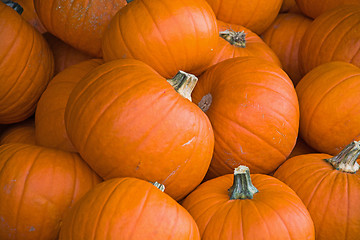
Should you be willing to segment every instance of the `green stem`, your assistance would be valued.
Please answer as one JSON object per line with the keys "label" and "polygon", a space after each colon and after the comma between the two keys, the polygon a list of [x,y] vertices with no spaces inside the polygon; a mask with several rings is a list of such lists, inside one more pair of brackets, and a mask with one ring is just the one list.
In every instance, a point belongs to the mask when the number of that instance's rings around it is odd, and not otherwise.
{"label": "green stem", "polygon": [[258,192],[257,188],[252,184],[250,174],[249,168],[245,166],[241,165],[239,167],[235,168],[234,173],[234,177],[233,184],[228,190],[230,198],[230,200],[239,199],[252,199],[254,194]]}
{"label": "green stem", "polygon": [[345,172],[351,173],[355,173],[359,170],[360,166],[357,162],[357,158],[359,157],[360,153],[360,141],[354,141],[348,145],[337,155],[331,158],[327,159],[324,160],[328,162],[337,170],[339,170]]}
{"label": "green stem", "polygon": [[21,15],[23,11],[23,9],[20,4],[17,3],[10,0],[0,0],[8,6],[12,8]]}
{"label": "green stem", "polygon": [[149,182],[152,184],[156,187],[163,192],[164,192],[165,188],[165,186],[164,185],[159,183],[156,181],[154,182]]}
{"label": "green stem", "polygon": [[236,32],[232,30],[224,30],[226,31],[219,32],[220,37],[221,37],[227,41],[232,45],[243,48],[247,47],[246,46],[246,41],[245,36],[246,38],[246,34],[244,31],[238,32]]}
{"label": "green stem", "polygon": [[195,75],[191,74],[181,71],[179,71],[174,77],[174,78],[166,80],[170,83],[170,84],[180,95],[189,100],[192,101],[191,96],[191,94],[198,80],[198,79]]}

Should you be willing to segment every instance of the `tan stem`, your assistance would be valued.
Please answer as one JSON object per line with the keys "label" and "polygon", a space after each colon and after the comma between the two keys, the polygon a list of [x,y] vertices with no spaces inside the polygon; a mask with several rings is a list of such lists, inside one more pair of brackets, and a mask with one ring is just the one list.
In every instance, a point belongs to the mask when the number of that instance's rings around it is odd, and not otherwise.
{"label": "tan stem", "polygon": [[191,94],[198,80],[198,79],[195,75],[191,74],[185,72],[180,70],[174,77],[175,78],[169,79],[167,80],[179,94],[190,101],[192,101],[191,96]]}
{"label": "tan stem", "polygon": [[164,185],[159,183],[156,181],[154,182],[149,182],[152,184],[156,187],[163,192],[164,192],[165,188],[165,186]]}
{"label": "tan stem", "polygon": [[251,180],[249,168],[245,166],[241,165],[239,167],[235,168],[234,172],[234,176],[233,185],[228,189],[229,195],[231,200],[238,199],[252,199],[254,194],[258,192],[257,188],[253,185]]}
{"label": "tan stem", "polygon": [[336,169],[345,172],[351,173],[355,173],[359,170],[360,166],[357,162],[357,158],[359,157],[360,153],[360,141],[354,141],[348,145],[337,155],[331,158],[325,160],[331,164]]}
{"label": "tan stem", "polygon": [[246,46],[246,33],[243,31],[240,32],[236,32],[232,30],[227,30],[219,32],[220,37],[221,37],[227,41],[232,45],[243,48],[247,47]]}

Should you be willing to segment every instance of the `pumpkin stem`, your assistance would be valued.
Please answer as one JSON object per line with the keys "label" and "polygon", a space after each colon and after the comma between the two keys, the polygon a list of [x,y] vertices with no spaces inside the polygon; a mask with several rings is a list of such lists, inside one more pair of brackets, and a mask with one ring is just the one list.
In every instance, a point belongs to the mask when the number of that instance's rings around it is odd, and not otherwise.
{"label": "pumpkin stem", "polygon": [[212,97],[211,93],[209,93],[202,97],[202,98],[198,104],[199,108],[204,112],[206,112],[210,107],[212,103]]}
{"label": "pumpkin stem", "polygon": [[154,182],[149,182],[156,187],[163,192],[164,192],[165,188],[165,186],[164,185],[159,183],[156,181]]}
{"label": "pumpkin stem", "polygon": [[238,32],[236,32],[230,29],[231,30],[227,30],[219,32],[220,37],[221,37],[227,41],[232,45],[234,45],[238,47],[245,48],[246,46],[246,41],[245,36],[246,38],[246,34],[244,31]]}
{"label": "pumpkin stem", "polygon": [[23,9],[21,5],[17,3],[10,0],[0,0],[8,6],[12,8],[21,15],[23,11]]}
{"label": "pumpkin stem", "polygon": [[172,79],[169,79],[167,80],[180,95],[189,100],[192,101],[191,96],[191,94],[198,80],[198,79],[195,75],[191,74],[185,72],[180,70]]}
{"label": "pumpkin stem", "polygon": [[245,166],[241,165],[239,167],[235,168],[234,173],[234,177],[233,184],[228,190],[230,198],[230,200],[239,199],[252,199],[254,194],[258,192],[257,188],[252,184],[250,174],[249,168]]}
{"label": "pumpkin stem", "polygon": [[357,159],[360,154],[360,141],[354,141],[348,145],[337,155],[331,158],[325,160],[328,162],[337,170],[350,173],[356,173],[359,169],[360,167],[358,163],[357,164]]}

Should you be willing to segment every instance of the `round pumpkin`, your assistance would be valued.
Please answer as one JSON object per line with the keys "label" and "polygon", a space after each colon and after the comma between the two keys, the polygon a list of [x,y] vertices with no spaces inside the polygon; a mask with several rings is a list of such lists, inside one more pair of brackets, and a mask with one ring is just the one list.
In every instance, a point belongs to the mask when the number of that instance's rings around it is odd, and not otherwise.
{"label": "round pumpkin", "polygon": [[130,59],[121,59],[108,62],[94,69],[76,85],[69,98],[65,112],[65,124],[68,135],[75,147],[83,158],[104,180],[116,177],[135,177],[154,182],[156,181],[166,186],[166,192],[177,200],[183,198],[201,182],[209,166],[213,152],[214,140],[212,128],[209,119],[195,104],[184,97],[191,94],[182,88],[175,91],[176,86],[191,87],[196,83],[196,77],[174,78],[173,86],[150,67],[141,61]]}
{"label": "round pumpkin", "polygon": [[356,4],[360,5],[360,4],[359,0],[324,0],[320,1],[316,0],[295,0],[298,6],[302,13],[314,19],[321,15],[323,13],[329,10],[335,9],[344,5],[355,4]]}
{"label": "round pumpkin", "polygon": [[274,20],[278,14],[282,4],[283,0],[244,0],[240,1],[236,0],[206,0],[212,8],[215,14],[217,19],[228,23],[237,24],[245,27],[249,29],[257,34],[261,34]]}
{"label": "round pumpkin", "polygon": [[33,118],[32,118],[27,119],[27,120],[7,126],[7,128],[2,132],[0,132],[0,145],[2,145],[8,143],[16,143],[35,144],[35,123]]}
{"label": "round pumpkin", "polygon": [[289,159],[274,173],[274,176],[284,182],[293,189],[302,200],[309,211],[315,226],[316,240],[338,239],[345,240],[355,240],[359,239],[360,233],[360,208],[359,204],[360,194],[360,178],[359,165],[356,160],[360,152],[360,142],[351,142],[342,152],[335,156],[321,153],[299,155]]}
{"label": "round pumpkin", "polygon": [[315,239],[314,226],[309,213],[301,200],[292,189],[277,179],[268,175],[258,174],[250,174],[249,169],[245,166],[240,166],[234,170],[234,174],[229,174],[204,182],[196,189],[186,197],[182,204],[189,212],[193,217],[198,225],[201,236],[203,240],[211,239],[246,240],[260,239],[264,240],[283,239]]}
{"label": "round pumpkin", "polygon": [[270,26],[262,35],[264,41],[276,54],[279,58],[283,68],[293,82],[295,86],[296,86],[303,76],[300,72],[299,67],[299,58],[298,54],[299,50],[299,46],[302,38],[310,24],[311,24],[312,20],[300,14],[292,13],[282,13],[284,14],[279,14],[275,20]]}
{"label": "round pumpkin", "polygon": [[44,27],[37,14],[34,7],[34,1],[32,0],[14,0],[14,2],[18,3],[23,9],[23,13],[22,11],[21,16],[37,30],[41,33],[43,33],[47,32],[46,28]]}
{"label": "round pumpkin", "polygon": [[307,74],[303,78],[296,87],[300,108],[300,135],[307,144],[319,152],[334,155],[338,153],[350,142],[354,140],[360,140],[360,100],[357,95],[360,90],[360,69],[352,64],[344,62],[337,61],[323,64],[315,68]]}
{"label": "round pumpkin", "polygon": [[348,62],[360,67],[360,40],[360,26],[359,22],[360,16],[360,5],[348,5],[333,9],[324,13],[313,21],[307,29],[300,43],[299,50],[299,56],[300,72],[304,75],[317,66],[332,61],[341,61]]}
{"label": "round pumpkin", "polygon": [[16,143],[0,145],[0,239],[5,240],[21,239],[22,240],[40,240],[57,239],[60,230],[63,214],[90,189],[100,182],[100,179],[77,154],[32,145]]}
{"label": "round pumpkin", "polygon": [[34,7],[41,21],[48,31],[69,45],[84,52],[93,57],[102,57],[101,44],[101,39],[105,29],[116,12],[127,4],[126,0],[109,0],[105,1],[101,0],[85,1],[63,0],[34,0]]}
{"label": "round pumpkin", "polygon": [[298,101],[294,87],[290,79],[281,68],[265,60],[255,57],[237,57],[220,62],[209,69],[200,77],[192,95],[194,102],[206,113],[210,120],[214,131],[215,140],[214,153],[208,174],[209,178],[231,173],[235,167],[241,164],[246,165],[255,173],[271,173],[287,158],[294,146],[298,135],[299,115]]}
{"label": "round pumpkin", "polygon": [[40,98],[38,102],[35,114],[35,133],[36,143],[46,147],[50,147],[72,152],[77,152],[67,135],[64,118],[66,105],[71,92],[78,82],[90,71],[103,63],[103,59],[92,59],[70,66],[58,74],[53,78]]}
{"label": "round pumpkin", "polygon": [[113,60],[123,58],[131,58],[141,60],[153,68],[165,78],[171,78],[180,70],[198,75],[204,67],[208,66],[211,60],[214,55],[213,50],[216,46],[218,39],[218,30],[215,15],[205,0],[159,0],[155,1],[151,0],[137,0],[131,2],[114,16],[104,34],[102,47],[105,61]]}
{"label": "round pumpkin", "polygon": [[52,53],[48,45],[42,35],[29,24],[14,10],[0,1],[0,40],[1,38],[0,50],[0,124],[7,124],[20,122],[28,118],[34,113],[37,101],[46,87],[53,74],[54,68],[54,62]]}
{"label": "round pumpkin", "polygon": [[75,205],[66,215],[61,230],[59,240],[78,239],[94,240],[97,239],[120,240],[135,239],[152,239],[156,240],[181,239],[191,240],[200,239],[198,227],[189,213],[179,204],[169,196],[158,189],[150,183],[136,178],[115,178],[106,181],[98,185],[90,191],[79,201]]}

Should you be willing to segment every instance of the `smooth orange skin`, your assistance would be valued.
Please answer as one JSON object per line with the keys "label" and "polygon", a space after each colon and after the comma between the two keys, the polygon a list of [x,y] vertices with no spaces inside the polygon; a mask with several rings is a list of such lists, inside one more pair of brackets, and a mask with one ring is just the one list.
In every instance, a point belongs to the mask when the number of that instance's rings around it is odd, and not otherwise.
{"label": "smooth orange skin", "polygon": [[0,1],[0,40],[1,38],[0,50],[0,124],[9,124],[23,121],[31,116],[35,112],[36,103],[52,76],[54,69],[54,60],[50,49],[42,35],[28,23],[15,11]]}
{"label": "smooth orange skin", "polygon": [[334,155],[338,153],[353,140],[360,140],[360,100],[358,96],[360,89],[360,68],[345,62],[330,62],[319,66],[308,73],[299,83],[296,88],[299,100],[300,110],[300,135],[308,145],[315,149],[319,152]]}
{"label": "smooth orange skin", "polygon": [[32,0],[15,0],[13,1],[19,4],[20,4],[23,9],[21,16],[37,30],[41,33],[43,33],[47,32],[46,28],[43,25],[38,17],[34,7],[34,1]]}
{"label": "smooth orange skin", "polygon": [[212,103],[206,114],[209,118],[214,130],[215,142],[214,153],[208,174],[210,178],[216,176],[232,173],[234,168],[241,164],[248,166],[253,173],[269,173],[273,171],[283,162],[293,149],[298,134],[299,116],[299,109],[297,97],[293,84],[284,71],[274,64],[256,57],[238,57],[221,62],[209,69],[201,76],[192,94],[194,103],[198,103],[208,93],[212,94]]}
{"label": "smooth orange skin", "polygon": [[281,62],[284,71],[287,73],[294,84],[296,86],[303,76],[300,72],[299,67],[298,53],[299,51],[300,42],[307,29],[310,25],[312,21],[311,19],[304,16],[304,15],[293,13],[282,13],[284,14],[279,14],[275,20],[265,32],[261,36],[266,44],[274,51],[279,58]]}
{"label": "smooth orange skin", "polygon": [[116,12],[127,4],[126,0],[94,0],[90,1],[68,0],[34,0],[34,7],[40,19],[47,30],[60,39],[71,46],[84,52],[93,57],[102,57],[101,44],[101,39],[105,29]]}
{"label": "smooth orange skin", "polygon": [[228,23],[237,24],[245,27],[249,29],[257,34],[261,34],[274,20],[278,14],[282,4],[283,0],[220,0],[206,0],[212,8],[215,14],[217,19]]}
{"label": "smooth orange skin", "polygon": [[302,13],[314,19],[321,15],[323,13],[330,10],[340,7],[344,5],[355,4],[360,5],[360,4],[359,0],[324,0],[320,1],[316,0],[295,0],[298,6]]}
{"label": "smooth orange skin", "polygon": [[77,154],[26,144],[12,144],[0,145],[0,239],[5,240],[41,240],[56,239],[59,232],[63,215],[70,207],[101,180]]}
{"label": "smooth orange skin", "polygon": [[296,156],[286,161],[274,174],[274,176],[284,182],[293,189],[302,200],[309,211],[314,223],[317,240],[339,239],[344,240],[355,240],[359,239],[360,233],[360,207],[359,203],[360,195],[360,176],[359,172],[352,174],[339,171],[334,169],[332,165],[323,160],[332,157],[332,155],[317,153],[319,154],[307,154]]}
{"label": "smooth orange skin", "polygon": [[214,143],[212,128],[209,120],[203,112],[194,104],[177,93],[170,84],[150,67],[144,63],[133,59],[121,59],[106,63],[95,69],[77,84],[71,94],[65,112],[65,123],[68,135],[78,152],[100,176],[106,179],[117,177],[135,177],[151,181],[156,181],[166,186],[165,192],[177,200],[185,196],[201,182],[210,164]]}
{"label": "smooth orange skin", "polygon": [[253,195],[253,199],[244,199],[230,200],[228,194],[228,189],[233,185],[233,174],[229,174],[210,180],[202,184],[185,198],[182,204],[189,212],[193,217],[198,225],[202,240],[214,239],[255,240],[253,239],[271,240],[283,240],[288,239],[305,240],[315,239],[314,226],[308,211],[297,195],[286,185],[274,177],[260,174],[251,174],[251,178],[253,185],[257,188],[259,192]]}
{"label": "smooth orange skin", "polygon": [[0,130],[0,145],[1,145],[9,143],[16,143],[35,144],[35,123],[33,118],[30,118],[26,120],[18,123],[7,126],[5,130],[2,133]]}
{"label": "smooth orange skin", "polygon": [[159,0],[155,1],[151,0],[137,0],[130,3],[119,11],[113,18],[104,34],[102,46],[104,59],[108,61],[123,58],[131,58],[141,60],[153,68],[161,75],[166,78],[171,78],[180,70],[198,75],[202,73],[200,70],[209,65],[211,59],[214,55],[213,50],[216,46],[218,39],[218,32],[215,15],[205,0]]}
{"label": "smooth orange skin", "polygon": [[79,81],[90,71],[103,63],[103,59],[92,59],[71,66],[61,72],[53,78],[40,98],[38,102],[35,114],[35,133],[36,143],[42,146],[60,149],[60,150],[72,152],[78,152],[75,148],[68,137],[65,126],[65,122],[64,118],[66,105],[71,92]]}
{"label": "smooth orange skin", "polygon": [[150,183],[146,181],[134,178],[115,178],[101,183],[88,193],[69,211],[64,220],[60,235],[59,240],[78,239],[95,240],[131,240],[143,239],[166,240],[171,239],[196,240],[200,239],[198,228],[194,220],[191,216],[184,208],[168,195],[162,192]]}
{"label": "smooth orange skin", "polygon": [[341,61],[348,62],[360,67],[360,26],[359,22],[360,16],[360,5],[351,5],[349,6],[344,6],[328,11],[315,19],[310,25],[304,35],[299,47],[299,55],[300,73],[305,74],[317,66],[332,61]]}

